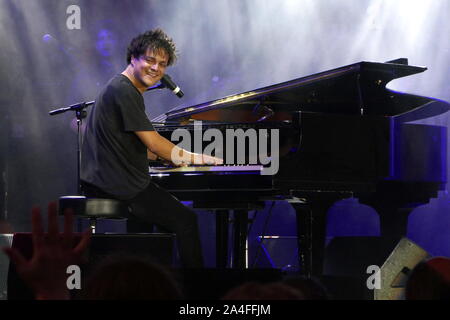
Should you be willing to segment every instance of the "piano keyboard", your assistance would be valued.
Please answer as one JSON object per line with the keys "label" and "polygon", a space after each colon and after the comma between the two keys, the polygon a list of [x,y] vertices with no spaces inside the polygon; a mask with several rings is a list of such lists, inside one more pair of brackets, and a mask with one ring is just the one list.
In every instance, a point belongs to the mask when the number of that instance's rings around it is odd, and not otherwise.
{"label": "piano keyboard", "polygon": [[221,166],[197,166],[175,167],[149,167],[149,173],[151,174],[170,173],[174,173],[178,172],[183,173],[191,173],[214,172],[261,172],[264,166],[260,165],[223,165]]}

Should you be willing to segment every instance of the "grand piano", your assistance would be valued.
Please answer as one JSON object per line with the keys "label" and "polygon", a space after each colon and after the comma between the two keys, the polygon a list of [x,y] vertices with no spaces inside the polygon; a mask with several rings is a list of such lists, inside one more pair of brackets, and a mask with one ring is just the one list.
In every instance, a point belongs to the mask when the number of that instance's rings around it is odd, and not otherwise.
{"label": "grand piano", "polygon": [[[384,63],[372,62],[361,62],[266,87],[171,111],[152,120],[159,133],[170,139],[177,129],[186,129],[194,136],[200,120],[202,131],[216,129],[225,134],[226,130],[263,130],[269,135],[266,148],[270,149],[272,137],[267,133],[277,130],[278,150],[270,150],[272,156],[278,156],[279,162],[276,174],[262,174],[262,170],[268,164],[260,162],[247,140],[247,154],[221,167],[191,167],[179,169],[152,164],[149,171],[153,181],[167,189],[181,200],[193,200],[194,207],[215,210],[217,217],[217,267],[227,267],[227,242],[229,211],[233,211],[234,243],[232,267],[245,268],[245,244],[247,233],[247,211],[262,207],[265,200],[284,199],[289,201],[296,210],[299,254],[301,270],[305,275],[321,275],[323,266],[326,217],[327,211],[336,201],[350,197],[357,197],[360,203],[372,206],[380,216],[381,237],[399,238],[406,234],[407,218],[412,209],[428,202],[446,187],[446,127],[420,124],[416,121],[448,112],[450,106],[447,102],[432,98],[398,92],[385,88],[391,80],[423,72],[427,68],[408,65],[407,59],[403,58]],[[224,148],[217,152],[226,159],[230,149]],[[203,142],[202,150],[208,142]]]}

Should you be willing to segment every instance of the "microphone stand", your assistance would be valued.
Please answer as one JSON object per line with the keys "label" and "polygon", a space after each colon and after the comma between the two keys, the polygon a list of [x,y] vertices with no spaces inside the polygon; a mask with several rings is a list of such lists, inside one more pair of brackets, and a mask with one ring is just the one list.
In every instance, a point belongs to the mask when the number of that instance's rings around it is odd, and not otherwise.
{"label": "microphone stand", "polygon": [[83,102],[71,105],[67,107],[64,107],[50,111],[48,115],[55,115],[67,112],[68,111],[75,111],[76,116],[77,120],[77,191],[78,195],[81,195],[81,180],[80,176],[81,158],[82,133],[81,132],[82,120],[87,116],[87,112],[85,109],[89,106],[95,103],[95,101],[91,101],[87,102]]}
{"label": "microphone stand", "polygon": [[[68,111],[75,111],[76,116],[77,120],[77,191],[78,195],[81,195],[81,180],[80,176],[81,168],[81,155],[82,135],[81,131],[82,121],[87,115],[86,108],[91,105],[95,104],[95,101],[91,101],[87,102],[83,102],[71,105],[67,107],[63,107],[50,111],[49,114],[51,116],[67,112]],[[149,91],[157,89],[162,89],[166,87],[164,84],[160,83],[160,84],[150,87],[145,91]]]}

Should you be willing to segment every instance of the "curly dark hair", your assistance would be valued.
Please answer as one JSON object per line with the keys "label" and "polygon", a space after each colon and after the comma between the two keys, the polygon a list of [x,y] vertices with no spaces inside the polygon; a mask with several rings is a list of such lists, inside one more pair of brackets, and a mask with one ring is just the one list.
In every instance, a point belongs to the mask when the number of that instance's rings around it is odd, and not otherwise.
{"label": "curly dark hair", "polygon": [[167,54],[169,56],[168,63],[169,66],[175,63],[177,59],[177,51],[176,46],[172,38],[171,38],[161,29],[157,28],[157,29],[147,31],[139,35],[132,40],[129,45],[127,51],[127,63],[130,64],[132,56],[137,58],[144,54],[149,49],[155,51],[164,50]]}

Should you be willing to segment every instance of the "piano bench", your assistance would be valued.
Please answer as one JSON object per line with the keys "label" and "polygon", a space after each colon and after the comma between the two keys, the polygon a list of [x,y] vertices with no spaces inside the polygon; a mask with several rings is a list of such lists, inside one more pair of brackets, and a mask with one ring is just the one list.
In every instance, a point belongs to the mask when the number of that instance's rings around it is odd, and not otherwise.
{"label": "piano bench", "polygon": [[88,218],[92,234],[96,234],[96,229],[97,219],[107,218],[112,219],[118,219],[126,217],[128,214],[128,207],[125,203],[118,200],[111,199],[89,198],[82,196],[63,196],[59,198],[58,209],[59,214],[63,215],[65,210],[71,209],[76,216],[84,218]]}

